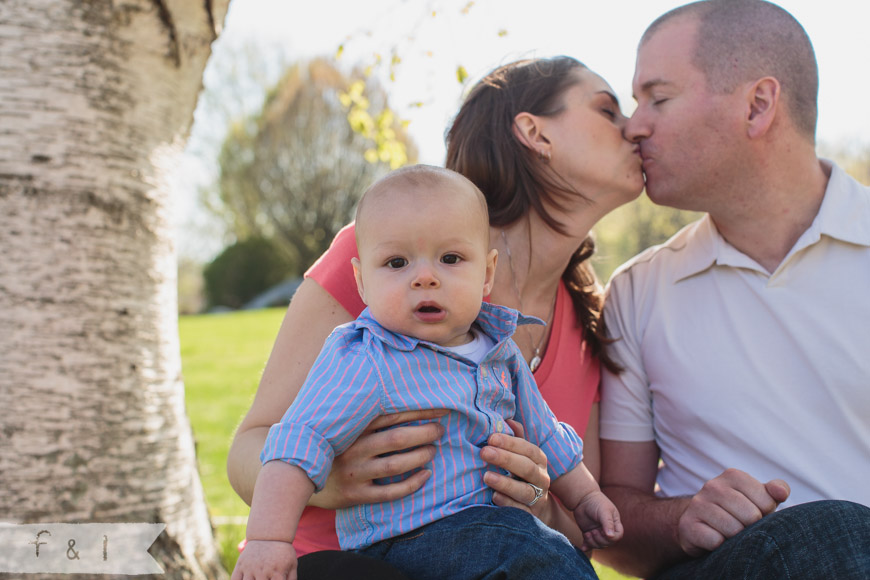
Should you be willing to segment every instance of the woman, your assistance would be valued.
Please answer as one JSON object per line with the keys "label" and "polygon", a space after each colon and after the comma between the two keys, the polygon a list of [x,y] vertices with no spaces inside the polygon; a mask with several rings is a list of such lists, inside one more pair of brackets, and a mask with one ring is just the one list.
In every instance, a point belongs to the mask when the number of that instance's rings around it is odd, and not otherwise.
{"label": "woman", "polygon": [[[622,137],[625,119],[608,84],[576,60],[566,57],[520,61],[500,67],[481,80],[468,95],[447,134],[447,167],[465,175],[482,190],[489,204],[492,244],[501,254],[490,300],[548,321],[547,327],[525,327],[514,338],[532,368],[540,390],[559,420],[571,424],[584,439],[584,462],[596,478],[599,471],[597,430],[601,291],[589,261],[594,248],[588,232],[606,213],[638,196],[644,185],[637,147]],[[250,411],[239,426],[229,455],[228,472],[233,488],[250,503],[265,435],[292,402],[330,330],[353,319],[363,310],[349,262],[356,253],[351,225],[340,232],[329,251],[311,268],[289,307]],[[435,410],[428,413],[407,413],[379,418],[345,454],[337,458],[327,488],[313,497],[312,505],[328,509],[401,497],[416,490],[430,474],[423,468],[435,452],[431,443],[441,436],[440,426],[431,423],[376,432],[384,427],[438,416]],[[488,471],[483,480],[493,488],[496,505],[526,508],[580,546],[583,540],[573,518],[547,497],[549,482],[543,452],[521,438],[493,435],[481,453],[484,460],[515,475],[515,479]],[[332,512],[308,507],[294,542],[299,553],[338,548]],[[380,486],[373,480],[401,475],[417,469],[410,477]],[[538,494],[535,487],[545,491],[532,508],[527,507]]]}

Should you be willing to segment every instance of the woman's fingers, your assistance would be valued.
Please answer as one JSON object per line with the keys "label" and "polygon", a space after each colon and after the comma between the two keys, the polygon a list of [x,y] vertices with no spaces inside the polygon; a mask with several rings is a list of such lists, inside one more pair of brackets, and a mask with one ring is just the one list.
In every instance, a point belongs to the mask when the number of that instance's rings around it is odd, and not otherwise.
{"label": "woman's fingers", "polygon": [[359,504],[376,503],[393,501],[402,498],[415,492],[422,487],[425,482],[431,475],[431,471],[427,469],[418,471],[409,477],[399,482],[381,485],[377,484],[372,484],[361,487],[360,501],[355,503]]}
{"label": "woman's fingers", "polygon": [[[320,507],[335,509],[360,504],[396,500],[419,489],[432,472],[422,468],[431,462],[436,451],[432,444],[443,436],[443,428],[438,422],[430,422],[419,425],[396,427],[382,431],[375,430],[411,421],[430,420],[443,415],[444,410],[415,411],[383,416],[374,420],[363,434],[343,453],[335,458],[332,469],[323,490],[314,496],[311,503]],[[373,480],[389,478],[411,472],[419,470],[401,482],[384,485],[375,484]]]}
{"label": "woman's fingers", "polygon": [[482,459],[492,465],[506,470],[518,478],[541,487],[548,488],[550,481],[547,472],[547,459],[545,454],[535,445],[523,439],[502,434],[495,434],[490,437],[488,446],[484,447],[481,452]]}
{"label": "woman's fingers", "polygon": [[380,416],[374,419],[365,430],[366,433],[376,431],[388,427],[416,421],[423,421],[442,417],[449,412],[444,409],[429,409],[425,410],[416,410],[406,411]]}
{"label": "woman's fingers", "polygon": [[[512,436],[502,433],[497,433],[490,436],[488,443],[493,446],[527,457],[532,460],[537,464],[546,466],[547,460],[545,453],[539,447],[523,438],[521,435]],[[522,433],[521,428],[517,433]]]}
{"label": "woman's fingers", "polygon": [[[517,507],[528,510],[530,504],[536,496],[536,492],[527,482],[505,476],[495,472],[487,471],[484,475],[484,481],[494,492],[494,503],[502,507],[508,506]],[[543,501],[544,495],[536,504]],[[542,488],[546,495],[547,488]]]}
{"label": "woman's fingers", "polygon": [[395,427],[389,430],[363,434],[357,440],[345,453],[352,452],[353,456],[363,458],[379,458],[383,455],[412,449],[422,446],[428,446],[440,439],[445,429],[438,423],[427,423],[420,425]]}

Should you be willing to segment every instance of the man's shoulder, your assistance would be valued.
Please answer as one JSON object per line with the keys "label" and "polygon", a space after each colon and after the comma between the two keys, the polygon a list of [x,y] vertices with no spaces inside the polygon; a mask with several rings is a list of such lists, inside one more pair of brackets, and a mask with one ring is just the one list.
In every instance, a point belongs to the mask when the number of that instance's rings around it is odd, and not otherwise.
{"label": "man's shoulder", "polygon": [[674,267],[689,259],[693,259],[703,250],[700,246],[708,242],[710,225],[709,216],[705,216],[685,226],[663,243],[648,248],[618,267],[611,276],[610,284],[619,284],[626,280],[642,277],[676,277],[681,269]]}

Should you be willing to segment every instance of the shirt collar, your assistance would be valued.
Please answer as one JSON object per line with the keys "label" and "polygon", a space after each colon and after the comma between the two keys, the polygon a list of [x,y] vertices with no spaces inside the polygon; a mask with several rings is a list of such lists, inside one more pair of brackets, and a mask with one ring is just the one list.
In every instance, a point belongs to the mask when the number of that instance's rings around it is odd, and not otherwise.
{"label": "shirt collar", "polygon": [[[535,317],[526,316],[511,308],[484,302],[475,323],[482,332],[494,340],[498,344],[512,337],[518,325],[531,324],[545,325],[543,321]],[[443,351],[439,346],[419,339],[395,333],[384,328],[371,316],[370,310],[367,306],[356,320],[350,324],[355,328],[364,328],[368,330],[383,343],[395,349],[405,351],[412,351],[420,342]]]}
{"label": "shirt collar", "polygon": [[817,237],[823,235],[845,242],[857,245],[870,246],[870,187],[864,186],[831,161],[823,161],[831,167],[831,174],[820,210],[810,229],[817,232]]}
{"label": "shirt collar", "polygon": [[[815,243],[824,235],[845,242],[870,247],[870,188],[862,185],[835,164],[826,160],[821,161],[831,173],[820,209],[812,223],[792,249],[791,254]],[[707,213],[701,219],[688,227],[670,248],[680,253],[680,258],[674,268],[676,282],[702,272],[715,265],[758,269],[756,262],[729,244],[721,235],[710,217]],[[690,239],[692,244],[688,251],[683,251]]]}

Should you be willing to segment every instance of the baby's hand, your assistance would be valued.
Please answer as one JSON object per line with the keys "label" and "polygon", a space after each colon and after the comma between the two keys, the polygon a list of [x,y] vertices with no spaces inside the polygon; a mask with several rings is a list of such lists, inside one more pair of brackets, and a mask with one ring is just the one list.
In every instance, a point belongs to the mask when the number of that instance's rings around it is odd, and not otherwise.
{"label": "baby's hand", "polygon": [[282,541],[260,540],[248,540],[236,564],[231,580],[269,580],[273,578],[285,578],[289,580],[297,580],[297,557],[296,552],[292,544]]}
{"label": "baby's hand", "polygon": [[606,548],[621,539],[623,534],[623,529],[618,511],[614,504],[600,491],[595,491],[585,496],[574,510],[575,519],[583,532],[584,542],[580,549],[584,551]]}

